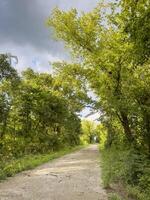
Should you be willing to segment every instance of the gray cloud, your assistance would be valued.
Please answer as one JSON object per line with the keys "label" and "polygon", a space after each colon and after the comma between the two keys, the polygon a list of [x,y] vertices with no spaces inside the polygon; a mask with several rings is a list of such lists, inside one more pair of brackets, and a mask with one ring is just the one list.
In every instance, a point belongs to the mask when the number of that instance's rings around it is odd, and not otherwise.
{"label": "gray cloud", "polygon": [[68,54],[65,51],[62,43],[54,41],[52,38],[51,30],[46,27],[44,22],[50,14],[52,9],[57,6],[62,9],[67,10],[75,6],[79,10],[88,11],[95,7],[98,1],[99,0],[37,0],[0,0],[0,52],[10,52],[17,55],[19,58],[19,70],[21,70],[27,66],[33,66],[37,71],[37,64],[34,63],[34,59],[35,60],[39,61],[39,65],[46,65],[42,68],[45,70],[49,68],[48,63],[49,60],[54,61],[52,60],[64,59],[68,58]]}

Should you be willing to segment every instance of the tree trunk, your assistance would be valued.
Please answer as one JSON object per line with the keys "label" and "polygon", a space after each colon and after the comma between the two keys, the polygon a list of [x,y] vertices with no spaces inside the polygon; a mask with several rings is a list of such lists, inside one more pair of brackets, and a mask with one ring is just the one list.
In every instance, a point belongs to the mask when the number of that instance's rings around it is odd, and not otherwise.
{"label": "tree trunk", "polygon": [[122,112],[120,112],[121,116],[121,120],[120,118],[123,127],[124,129],[125,134],[126,134],[127,139],[131,144],[134,140],[133,134],[130,127],[128,118],[126,113]]}

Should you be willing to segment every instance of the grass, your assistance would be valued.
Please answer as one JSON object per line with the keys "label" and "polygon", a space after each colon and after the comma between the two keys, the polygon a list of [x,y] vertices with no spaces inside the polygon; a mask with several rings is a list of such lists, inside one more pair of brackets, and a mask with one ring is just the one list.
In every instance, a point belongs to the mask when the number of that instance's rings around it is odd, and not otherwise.
{"label": "grass", "polygon": [[150,192],[143,192],[145,191],[141,192],[138,187],[134,187],[129,185],[127,187],[128,196],[136,200],[150,200]]}
{"label": "grass", "polygon": [[56,152],[50,152],[46,154],[28,155],[25,156],[19,159],[15,159],[9,162],[10,163],[5,163],[3,167],[1,168],[0,169],[0,180],[3,180],[7,178],[8,177],[14,176],[16,174],[22,171],[32,169],[40,165],[49,161],[60,157],[67,154],[81,149],[86,146],[81,145],[80,146],[72,147],[73,148],[68,147],[63,149]]}
{"label": "grass", "polygon": [[149,175],[150,173],[149,162],[141,153],[141,155],[131,149],[123,149],[115,148],[111,147],[113,148],[101,150],[102,164],[102,174],[103,184],[109,195],[109,199],[112,200],[117,200],[121,199],[126,200],[150,200],[150,179]]}
{"label": "grass", "polygon": [[121,197],[114,193],[110,193],[112,194],[109,194],[108,199],[109,200],[123,200]]}

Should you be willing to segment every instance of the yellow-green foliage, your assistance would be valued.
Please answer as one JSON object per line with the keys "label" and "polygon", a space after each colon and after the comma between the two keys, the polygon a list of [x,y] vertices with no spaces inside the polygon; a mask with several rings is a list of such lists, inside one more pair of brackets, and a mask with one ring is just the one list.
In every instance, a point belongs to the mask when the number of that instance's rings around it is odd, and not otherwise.
{"label": "yellow-green foliage", "polygon": [[97,131],[99,138],[99,146],[101,150],[105,148],[105,146],[107,139],[107,131],[105,127],[104,127],[101,123],[97,125]]}
{"label": "yellow-green foliage", "polygon": [[96,127],[96,123],[92,121],[88,120],[82,120],[82,132],[81,141],[84,143],[88,143],[86,144],[92,143],[92,137],[95,135],[97,135]]}
{"label": "yellow-green foliage", "polygon": [[126,192],[130,198],[131,197],[132,197],[138,200],[149,200],[150,198],[150,163],[148,157],[147,157],[133,148],[129,148],[112,146],[113,147],[101,151],[102,159],[102,173],[103,183],[106,188],[111,186],[110,185],[114,183],[121,182],[126,186]]}
{"label": "yellow-green foliage", "polygon": [[114,193],[110,194],[109,193],[108,199],[111,200],[125,200],[123,199],[116,194]]}
{"label": "yellow-green foliage", "polygon": [[54,151],[62,149],[65,147],[80,145],[81,121],[76,112],[82,111],[83,103],[79,97],[87,96],[79,81],[73,81],[75,84],[63,84],[61,75],[64,73],[56,73],[55,76],[47,73],[38,73],[29,68],[22,72],[22,76],[19,75],[16,70],[12,67],[8,61],[8,55],[0,55],[0,169],[3,175],[3,170],[7,173],[13,173],[13,171],[19,171],[24,167],[17,164],[16,165],[4,167],[9,161],[19,159],[25,156],[33,154],[45,154],[50,151]]}

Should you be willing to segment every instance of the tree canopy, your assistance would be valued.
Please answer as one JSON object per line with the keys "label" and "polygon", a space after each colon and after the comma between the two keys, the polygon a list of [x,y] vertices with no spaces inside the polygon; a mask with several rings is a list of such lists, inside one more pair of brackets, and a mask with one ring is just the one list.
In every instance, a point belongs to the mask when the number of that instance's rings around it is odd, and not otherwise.
{"label": "tree canopy", "polygon": [[[116,126],[120,126],[120,129],[124,129],[124,139],[128,142],[143,147],[149,151],[150,151],[150,126],[150,109],[150,81],[149,58],[148,52],[149,50],[149,32],[144,30],[148,30],[149,25],[148,23],[149,1],[137,1],[138,3],[131,1],[120,1],[122,2],[115,3],[99,4],[99,6],[91,12],[79,14],[76,9],[65,12],[56,8],[48,20],[48,25],[54,28],[57,38],[64,41],[66,45],[75,58],[73,65],[79,65],[76,69],[76,75],[80,74],[87,82],[90,88],[97,96],[97,101],[95,105],[102,113],[101,120],[108,128],[111,127],[111,131],[116,132]],[[71,73],[70,65],[66,65],[63,69],[63,73],[69,72]],[[139,56],[141,53],[141,49],[144,57],[143,61]],[[139,30],[139,23],[142,23],[142,29]],[[72,78],[75,76],[72,73]],[[142,22],[144,17],[144,24]]]}

